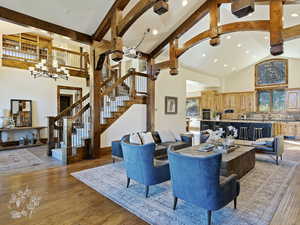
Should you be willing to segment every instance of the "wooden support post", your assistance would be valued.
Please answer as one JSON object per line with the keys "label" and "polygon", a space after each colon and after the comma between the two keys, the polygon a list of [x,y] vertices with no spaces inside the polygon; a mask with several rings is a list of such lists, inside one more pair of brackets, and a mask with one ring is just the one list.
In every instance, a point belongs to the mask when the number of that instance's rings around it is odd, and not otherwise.
{"label": "wooden support post", "polygon": [[71,118],[69,117],[65,117],[63,120],[63,128],[64,142],[66,149],[66,163],[69,164],[70,164],[72,156],[72,126],[73,122]]}
{"label": "wooden support post", "polygon": [[276,56],[282,54],[284,50],[283,49],[283,24],[282,20],[283,14],[283,4],[282,0],[270,0],[270,42],[271,48],[270,50],[272,55]]}
{"label": "wooden support post", "polygon": [[55,117],[48,117],[48,156],[52,156],[52,149],[56,148],[55,147],[54,133],[55,125]]}
{"label": "wooden support post", "polygon": [[133,99],[135,99],[136,95],[136,80],[135,69],[133,69],[133,71],[131,73],[131,81],[130,90],[130,94]]}
{"label": "wooden support post", "polygon": [[216,46],[220,44],[220,40],[219,36],[218,25],[220,17],[220,13],[218,5],[217,0],[211,0],[210,7],[210,12],[209,10],[210,18],[210,39],[211,37],[210,44],[212,46]]}
{"label": "wooden support post", "polygon": [[123,59],[123,42],[121,37],[119,36],[118,35],[118,25],[120,22],[122,18],[122,11],[118,9],[116,9],[113,15],[112,21],[111,24],[111,34],[112,46],[112,50],[116,52],[113,52],[111,57],[112,59],[113,60],[117,62]]}
{"label": "wooden support post", "polygon": [[83,49],[84,48],[80,47],[80,72],[82,70],[83,64]]}
{"label": "wooden support post", "polygon": [[148,93],[147,102],[147,131],[154,131],[155,129],[155,79],[151,79],[155,76],[154,73],[153,68],[154,62],[152,59],[147,61],[147,74],[151,77],[147,79],[147,95]]}
{"label": "wooden support post", "polygon": [[[100,70],[96,68],[92,74],[91,73],[90,84],[90,96],[91,118],[91,152],[89,153],[89,157],[96,158],[100,156],[101,141],[100,137],[101,133],[100,116],[101,114],[102,96],[100,95],[101,91],[101,79],[102,75],[101,70]],[[92,62],[93,66],[94,69],[95,67],[96,62]]]}
{"label": "wooden support post", "polygon": [[170,75],[178,75],[178,60],[177,56],[176,51],[178,48],[178,39],[176,39],[172,41],[171,40],[169,49],[170,63]]}

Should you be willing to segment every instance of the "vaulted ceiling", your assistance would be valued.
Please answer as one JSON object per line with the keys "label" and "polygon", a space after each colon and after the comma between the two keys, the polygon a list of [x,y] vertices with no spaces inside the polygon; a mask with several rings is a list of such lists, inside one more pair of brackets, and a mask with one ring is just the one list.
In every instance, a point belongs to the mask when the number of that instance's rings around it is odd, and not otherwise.
{"label": "vaulted ceiling", "polygon": [[[207,41],[204,42],[191,49],[179,58],[180,62],[186,66],[205,73],[215,76],[222,76],[246,67],[268,56],[269,56],[269,34],[261,32],[239,32],[233,34],[222,36],[220,45],[216,47],[211,47]],[[0,0],[1,6],[35,17],[50,22],[87,34],[92,35],[113,4],[115,0],[87,0],[83,1],[65,0],[53,0],[49,1],[31,0]],[[130,47],[136,46],[141,39],[147,28],[157,31],[157,35],[149,34],[140,47],[143,52],[149,52],[165,38],[197,8],[203,4],[205,0],[173,0],[169,3],[170,8],[169,12],[161,16],[154,13],[152,9],[149,10],[137,21],[133,25],[125,35],[124,40],[125,44]],[[285,6],[284,17],[285,26],[300,24],[300,6],[298,5]],[[209,18],[207,16],[197,24],[180,39],[180,43],[207,29],[209,25]],[[300,58],[300,40],[285,42],[285,52],[284,56],[291,57]],[[240,20],[269,19],[268,6],[258,5],[254,14]],[[229,4],[223,4],[221,8],[221,24],[238,21],[238,19],[231,14]],[[139,0],[131,0],[125,10],[126,14],[135,4]],[[108,33],[104,38],[111,39]],[[183,7],[184,1],[188,3]],[[299,16],[295,16],[297,12]]]}

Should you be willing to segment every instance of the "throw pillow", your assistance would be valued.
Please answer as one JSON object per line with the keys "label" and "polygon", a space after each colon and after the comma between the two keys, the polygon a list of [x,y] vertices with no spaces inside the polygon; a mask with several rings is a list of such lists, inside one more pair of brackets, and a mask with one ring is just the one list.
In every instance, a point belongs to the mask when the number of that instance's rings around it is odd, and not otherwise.
{"label": "throw pillow", "polygon": [[156,132],[152,132],[152,136],[156,144],[161,144],[161,140],[158,132],[154,131]]}
{"label": "throw pillow", "polygon": [[138,133],[131,133],[130,136],[129,140],[130,144],[133,144],[142,145],[142,142],[140,136],[139,137]]}
{"label": "throw pillow", "polygon": [[176,140],[172,133],[169,131],[159,131],[159,135],[162,143],[169,142],[176,142]]}
{"label": "throw pillow", "polygon": [[145,146],[145,144],[154,143],[155,143],[154,138],[153,140],[152,133],[150,132],[146,132],[148,133],[140,133],[141,138],[142,140],[142,142]]}
{"label": "throw pillow", "polygon": [[182,140],[181,137],[180,133],[172,131],[171,133],[172,133],[174,138],[178,141],[181,141]]}

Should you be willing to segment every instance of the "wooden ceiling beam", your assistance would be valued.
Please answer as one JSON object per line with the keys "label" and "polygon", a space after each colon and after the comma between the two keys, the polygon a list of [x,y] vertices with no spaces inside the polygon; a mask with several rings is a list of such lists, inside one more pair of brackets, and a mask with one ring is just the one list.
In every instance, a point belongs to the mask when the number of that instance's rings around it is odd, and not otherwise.
{"label": "wooden ceiling beam", "polygon": [[73,40],[76,41],[87,44],[91,44],[92,40],[92,37],[88,35],[68,28],[64,27],[48,22],[29,16],[25,14],[14,11],[7,8],[1,7],[0,8],[0,18],[1,18],[10,22],[26,26],[34,27],[40,29],[50,32],[54,33],[68,37]]}
{"label": "wooden ceiling beam", "polygon": [[297,39],[295,38],[300,38],[300,24],[298,25],[293,26],[283,29],[283,33],[282,31],[284,41],[287,41]]}
{"label": "wooden ceiling beam", "polygon": [[93,35],[93,39],[97,41],[101,41],[109,30],[111,26],[111,22],[113,14],[117,8],[118,9],[121,10],[121,11],[125,9],[128,4],[129,4],[130,0],[116,0],[115,2],[108,12],[105,17],[102,21]]}
{"label": "wooden ceiling beam", "polygon": [[210,39],[211,37],[210,44],[212,46],[216,46],[220,44],[220,41],[218,28],[218,24],[220,20],[220,10],[218,6],[217,0],[211,0],[210,5],[210,9],[209,13],[210,17]]}
{"label": "wooden ceiling beam", "polygon": [[[256,21],[250,21],[236,22],[222,25],[218,27],[219,33],[219,35],[236,32],[243,31],[269,31],[270,27],[270,23],[269,20],[258,20]],[[179,57],[186,52],[186,51],[195,46],[201,42],[206,40],[210,38],[210,30],[206,30],[206,31],[200,33],[184,43],[182,47],[177,50],[177,57]],[[299,34],[300,32],[300,26],[299,29]]]}
{"label": "wooden ceiling beam", "polygon": [[173,39],[178,38],[180,37],[189,30],[198,22],[209,13],[209,5],[210,0],[208,0],[203,4],[193,13],[173,32],[166,38],[157,46],[150,52],[151,57],[155,58],[160,54],[164,47],[168,45],[170,41],[175,40]]}
{"label": "wooden ceiling beam", "polygon": [[[283,4],[288,5],[300,4],[300,0],[282,0]],[[258,5],[268,5],[270,4],[270,0],[255,0],[255,3]],[[218,0],[218,2],[219,4],[230,3],[233,1],[231,0]]]}
{"label": "wooden ceiling beam", "polygon": [[118,29],[117,27],[119,37],[122,37],[134,22],[139,18],[157,2],[157,0],[139,0],[139,1],[123,18],[118,25]]}
{"label": "wooden ceiling beam", "polygon": [[283,13],[283,4],[282,0],[273,0],[271,1],[270,2],[270,8],[269,6],[270,14],[270,42],[271,48],[270,50],[272,55],[277,56],[275,55],[279,55],[283,53],[283,38],[282,34],[283,26],[283,19],[282,21]]}

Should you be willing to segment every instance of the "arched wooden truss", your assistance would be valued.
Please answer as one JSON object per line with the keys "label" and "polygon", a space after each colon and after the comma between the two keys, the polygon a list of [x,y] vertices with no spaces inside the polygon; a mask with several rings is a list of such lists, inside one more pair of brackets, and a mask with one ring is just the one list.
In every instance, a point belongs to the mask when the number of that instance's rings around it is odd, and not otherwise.
{"label": "arched wooden truss", "polygon": [[[180,46],[178,46],[178,38],[185,32],[177,33],[179,34],[174,33],[173,37],[169,41],[169,51],[170,61],[158,64],[156,68],[161,69],[162,64],[166,68],[167,63],[169,66],[171,75],[175,75],[178,67],[178,58],[187,51],[193,47],[206,40],[210,40],[210,44],[213,46],[220,44],[220,36],[229,33],[245,31],[261,31],[270,33],[270,51],[272,55],[279,55],[284,52],[283,45],[284,41],[295,39],[300,37],[300,24],[287,28],[283,28],[283,23],[282,19],[283,15],[283,9],[285,4],[299,4],[299,1],[279,0],[269,0],[271,1],[256,0],[255,3],[269,5],[270,20],[261,20],[237,22],[222,25],[218,25],[220,20],[219,15],[219,9],[222,3],[231,3],[231,0],[207,0],[201,9],[202,15],[201,19],[197,20],[198,23],[207,13],[210,17],[210,28],[207,30],[200,33],[184,43]],[[194,25],[196,21],[187,21],[190,22],[182,25],[185,25],[177,30],[185,30],[186,33],[191,27],[185,28],[184,26]],[[156,56],[163,46],[162,42],[151,54],[152,56]]]}
{"label": "arched wooden truss", "polygon": [[[248,31],[261,31],[268,32],[270,29],[270,24],[269,20],[257,20],[255,21],[247,21],[231,23],[219,26],[219,35],[221,35],[235,32]],[[206,30],[195,36],[189,40],[184,43],[182,47],[178,48],[176,51],[176,55],[177,59],[179,57],[191,48],[197,45],[203,41],[208,40],[210,37],[209,32],[210,34],[210,30]],[[300,24],[298,25],[297,25],[282,29],[282,37],[283,41],[286,41],[296,39],[300,37]]]}

